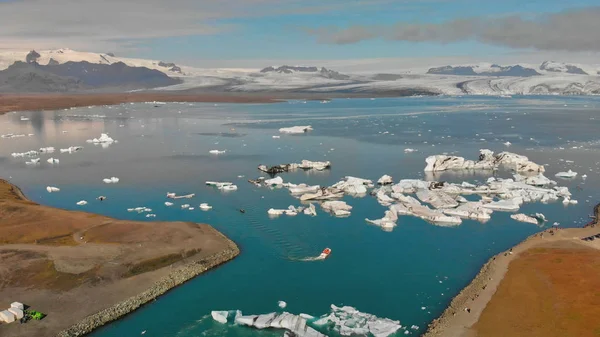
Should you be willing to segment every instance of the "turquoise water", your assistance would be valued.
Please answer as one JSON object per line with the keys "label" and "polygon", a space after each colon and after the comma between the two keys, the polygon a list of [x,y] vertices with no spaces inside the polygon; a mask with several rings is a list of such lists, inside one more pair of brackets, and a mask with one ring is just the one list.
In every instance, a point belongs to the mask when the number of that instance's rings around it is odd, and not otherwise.
{"label": "turquoise water", "polygon": [[[123,219],[147,220],[143,214],[130,213],[125,209],[141,206],[152,208],[157,220],[179,220],[209,223],[239,244],[242,254],[233,261],[191,281],[123,319],[95,332],[93,337],[136,336],[146,329],[146,336],[280,336],[283,332],[261,331],[215,323],[208,315],[211,310],[239,309],[248,315],[278,311],[277,300],[287,301],[287,311],[318,316],[328,313],[330,304],[354,306],[361,311],[401,321],[403,326],[419,325],[421,330],[410,332],[416,336],[442,312],[453,296],[465,286],[488,258],[542,229],[510,219],[508,213],[496,212],[486,224],[468,220],[453,228],[438,227],[416,218],[403,216],[391,233],[365,223],[364,218],[381,218],[385,210],[373,197],[343,199],[354,207],[349,218],[337,219],[317,209],[318,217],[305,216],[268,218],[266,210],[301,204],[285,190],[258,188],[245,181],[260,176],[256,166],[308,160],[331,160],[332,170],[321,172],[296,172],[281,175],[286,182],[330,185],[349,175],[376,180],[385,173],[396,179],[424,178],[425,156],[447,152],[475,159],[482,147],[499,152],[507,149],[502,143],[511,141],[510,151],[529,156],[533,161],[548,165],[546,176],[553,178],[555,173],[570,168],[589,178],[558,182],[569,187],[580,204],[564,207],[562,203],[523,205],[522,213],[543,212],[549,220],[567,227],[586,223],[593,204],[599,200],[598,186],[600,98],[557,97],[487,98],[439,98],[335,100],[328,104],[301,101],[267,105],[195,104],[131,104],[109,107],[78,108],[64,111],[13,113],[0,117],[0,133],[33,133],[31,137],[0,139],[0,176],[20,186],[28,197],[43,204],[68,209],[81,209]],[[40,167],[26,167],[24,159],[11,158],[10,152],[22,152],[48,146],[63,148],[74,145],[85,146],[79,153],[43,155]],[[482,182],[490,176],[485,174],[455,173],[436,176],[436,180]],[[314,131],[306,135],[273,137],[282,126],[313,125]],[[176,202],[174,208],[164,206],[166,192],[196,193],[196,198]],[[226,194],[205,185],[204,181],[233,181],[240,189]],[[106,132],[119,142],[106,148],[85,143],[102,132]],[[318,262],[299,262],[299,258],[318,255],[325,246],[333,249],[330,259]],[[106,185],[101,179],[113,176],[121,178],[118,185]],[[47,185],[61,187],[60,193],[48,194],[45,189]],[[197,208],[204,201],[214,206],[206,213]],[[45,161],[51,156],[61,160],[55,168]],[[208,155],[211,149],[228,150],[221,156]],[[177,205],[189,202],[196,210],[183,210]],[[99,194],[109,197],[102,203],[94,201]],[[74,203],[83,199],[90,203],[82,208]],[[404,148],[414,148],[417,152],[405,153]],[[500,177],[509,177],[509,172],[499,172]]]}

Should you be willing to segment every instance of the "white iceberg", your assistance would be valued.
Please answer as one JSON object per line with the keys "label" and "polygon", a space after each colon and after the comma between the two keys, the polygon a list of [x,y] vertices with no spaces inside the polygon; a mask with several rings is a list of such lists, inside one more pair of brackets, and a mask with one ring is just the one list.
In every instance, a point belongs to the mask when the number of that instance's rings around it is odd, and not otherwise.
{"label": "white iceberg", "polygon": [[60,161],[58,160],[60,159],[50,158],[46,161],[51,164],[59,164]]}
{"label": "white iceberg", "polygon": [[82,149],[83,149],[83,147],[77,146],[71,146],[71,147],[64,149],[60,149],[60,152],[63,153],[71,153],[76,152]]}
{"label": "white iceberg", "polygon": [[32,150],[30,151],[19,153],[12,153],[11,156],[15,158],[30,157],[36,156],[38,155],[38,151]]}
{"label": "white iceberg", "polygon": [[515,220],[518,221],[527,223],[538,224],[538,219],[535,218],[521,213],[517,214],[512,214],[510,217]]}
{"label": "white iceberg", "polygon": [[357,178],[358,177],[347,176],[341,181],[333,185],[332,188],[340,190],[347,194],[355,196],[362,196],[366,195],[368,188],[372,188],[374,186],[372,181],[367,179]]}
{"label": "white iceberg", "polygon": [[325,200],[338,199],[344,197],[344,192],[340,190],[333,188],[323,188],[314,193],[309,193],[303,194],[300,198],[301,201],[318,200]]}
{"label": "white iceberg", "polygon": [[226,150],[210,150],[209,153],[212,154],[222,154],[226,153]]}
{"label": "white iceberg", "polygon": [[418,150],[410,148],[405,148],[404,151],[406,153],[410,153],[415,152]]}
{"label": "white iceberg", "polygon": [[306,170],[314,169],[320,171],[322,171],[331,167],[331,162],[328,161],[324,162],[315,162],[307,160],[302,160],[300,164],[290,164],[297,167],[298,168]]}
{"label": "white iceberg", "polygon": [[384,318],[380,318],[374,315],[358,311],[357,309],[349,306],[338,307],[331,304],[331,313],[314,322],[315,325],[320,325],[333,324],[334,330],[343,336],[366,336],[371,335],[377,337],[386,337],[394,334],[402,327],[399,321]]}
{"label": "white iceberg", "polygon": [[115,177],[110,177],[112,178],[107,178],[103,179],[103,182],[107,184],[115,184],[119,182],[120,180],[119,178]]}
{"label": "white iceberg", "polygon": [[380,185],[389,185],[393,184],[393,180],[391,176],[387,175],[382,176],[377,182]]}
{"label": "white iceberg", "polygon": [[101,133],[100,137],[98,138],[89,139],[86,141],[87,143],[102,144],[111,144],[117,142],[107,134],[105,133]]}
{"label": "white iceberg", "polygon": [[50,186],[47,186],[46,189],[48,193],[59,192],[60,190],[59,188]]}
{"label": "white iceberg", "polygon": [[324,210],[333,214],[336,216],[342,217],[350,215],[350,211],[352,210],[352,206],[351,206],[345,203],[347,202],[341,201],[326,201],[321,204],[321,206]]}
{"label": "white iceberg", "polygon": [[426,163],[425,172],[436,172],[450,170],[495,170],[502,166],[508,167],[518,172],[545,172],[544,167],[530,161],[527,157],[508,152],[503,152],[496,155],[491,151],[486,149],[481,149],[478,161],[466,160],[462,157],[455,156],[439,155],[431,156],[426,158]]}
{"label": "white iceberg", "polygon": [[235,185],[231,184],[232,185],[226,185],[219,188],[220,190],[227,191],[235,191],[239,188]]}
{"label": "white iceberg", "polygon": [[383,218],[375,220],[365,219],[366,222],[376,225],[380,227],[385,230],[391,230],[397,225],[396,223],[398,219],[398,214],[396,210],[394,209],[390,209],[385,212],[385,216]]}
{"label": "white iceberg", "polygon": [[287,187],[291,194],[296,195],[310,193],[316,193],[321,188],[319,185],[311,186],[304,184],[300,184],[296,185],[288,184]]}
{"label": "white iceberg", "polygon": [[211,314],[212,318],[216,321],[222,324],[226,324],[227,322],[228,317],[229,313],[228,311],[212,311]]}
{"label": "white iceberg", "polygon": [[315,216],[317,215],[316,211],[316,207],[311,202],[308,207],[303,210],[304,214],[306,215]]}
{"label": "white iceberg", "polygon": [[312,130],[314,129],[310,126],[294,126],[292,127],[280,128],[279,131],[280,133],[297,134],[302,134]]}
{"label": "white iceberg", "polygon": [[287,303],[284,301],[278,301],[278,306],[283,309],[287,306]]}
{"label": "white iceberg", "polygon": [[236,324],[243,325],[260,329],[265,329],[269,328],[276,329],[284,329],[290,332],[297,337],[327,337],[307,325],[307,319],[301,316],[284,312],[282,313],[273,313],[262,315],[236,316],[235,321]]}
{"label": "white iceberg", "polygon": [[180,206],[182,207],[180,208],[185,209],[190,208],[190,205],[188,204],[184,204]]}
{"label": "white iceberg", "polygon": [[416,194],[419,199],[423,202],[431,204],[434,208],[439,209],[454,208],[458,206],[458,202],[451,196],[446,193],[441,191],[431,190],[419,190]]}
{"label": "white iceberg", "polygon": [[55,152],[55,148],[53,147],[47,147],[43,148],[40,148],[39,151],[41,153],[51,153]]}
{"label": "white iceberg", "polygon": [[444,209],[443,212],[448,215],[457,216],[466,219],[471,219],[481,221],[483,222],[491,219],[492,210],[484,207],[484,204],[480,202],[467,202],[462,204],[456,208],[450,209]]}
{"label": "white iceberg", "polygon": [[578,173],[573,171],[570,169],[566,172],[558,172],[555,176],[557,177],[570,179],[571,178],[575,178],[578,174]]}
{"label": "white iceberg", "polygon": [[26,165],[36,165],[40,164],[40,162],[41,158],[35,158],[31,159],[32,160],[26,162]]}
{"label": "white iceberg", "polygon": [[189,194],[180,196],[176,195],[176,193],[171,192],[167,192],[167,197],[171,199],[189,199],[195,196],[195,194]]}
{"label": "white iceberg", "polygon": [[496,201],[484,204],[483,207],[493,210],[504,211],[518,211],[521,205],[522,201],[522,199],[518,198],[512,198],[514,199],[502,200]]}
{"label": "white iceberg", "polygon": [[283,179],[279,176],[272,179],[268,179],[264,180],[264,184],[267,186],[280,186],[284,184]]}
{"label": "white iceberg", "polygon": [[80,206],[82,206],[87,205],[87,201],[83,200],[80,201],[76,203],[76,204]]}
{"label": "white iceberg", "polygon": [[164,202],[165,206],[169,207],[175,205],[171,202],[165,202],[165,204]]}
{"label": "white iceberg", "polygon": [[212,205],[211,207],[210,205],[206,203],[201,203],[203,204],[200,204],[199,208],[202,210],[206,211],[212,209]]}

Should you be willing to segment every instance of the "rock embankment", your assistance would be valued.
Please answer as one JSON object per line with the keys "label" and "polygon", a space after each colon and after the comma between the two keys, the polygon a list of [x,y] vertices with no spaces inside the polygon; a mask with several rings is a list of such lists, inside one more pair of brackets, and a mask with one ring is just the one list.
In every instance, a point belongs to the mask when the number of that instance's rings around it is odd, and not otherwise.
{"label": "rock embankment", "polygon": [[83,336],[100,327],[110,322],[118,319],[128,314],[165,293],[171,289],[178,286],[195,277],[234,258],[240,253],[239,249],[235,243],[219,233],[228,243],[227,248],[222,251],[202,259],[194,261],[182,266],[171,273],[166,277],[158,281],[149,289],[136,296],[131,297],[113,306],[91,315],[74,325],[60,332],[57,337],[68,337]]}

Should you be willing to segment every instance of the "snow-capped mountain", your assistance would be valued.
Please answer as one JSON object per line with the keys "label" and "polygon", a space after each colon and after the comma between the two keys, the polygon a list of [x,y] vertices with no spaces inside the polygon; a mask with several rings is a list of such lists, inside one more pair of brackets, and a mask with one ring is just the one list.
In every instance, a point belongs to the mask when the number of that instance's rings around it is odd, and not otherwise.
{"label": "snow-capped mountain", "polygon": [[0,70],[5,69],[16,61],[31,62],[44,66],[63,65],[72,62],[86,62],[99,65],[113,65],[121,63],[130,67],[143,67],[161,72],[172,78],[180,78],[182,83],[162,87],[157,90],[189,90],[219,92],[278,92],[317,93],[321,95],[329,93],[402,96],[419,94],[426,95],[466,95],[561,94],[575,94],[579,95],[600,94],[600,66],[546,61],[540,64],[528,64],[524,63],[505,65],[486,63],[441,66],[419,70],[415,69],[401,73],[358,74],[350,73],[341,73],[324,67],[312,66],[273,66],[260,69],[222,69],[196,68],[163,61],[117,57],[113,54],[81,52],[65,49],[31,52],[0,52]]}

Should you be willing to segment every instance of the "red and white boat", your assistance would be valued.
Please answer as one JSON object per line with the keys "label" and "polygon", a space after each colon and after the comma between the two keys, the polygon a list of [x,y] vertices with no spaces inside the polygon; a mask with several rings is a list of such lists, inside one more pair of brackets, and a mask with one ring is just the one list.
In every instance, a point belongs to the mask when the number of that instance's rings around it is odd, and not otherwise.
{"label": "red and white boat", "polygon": [[325,259],[330,255],[331,251],[331,249],[329,248],[325,248],[319,256],[319,259]]}

